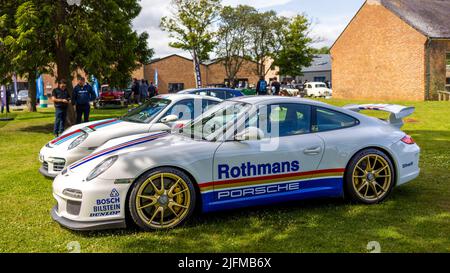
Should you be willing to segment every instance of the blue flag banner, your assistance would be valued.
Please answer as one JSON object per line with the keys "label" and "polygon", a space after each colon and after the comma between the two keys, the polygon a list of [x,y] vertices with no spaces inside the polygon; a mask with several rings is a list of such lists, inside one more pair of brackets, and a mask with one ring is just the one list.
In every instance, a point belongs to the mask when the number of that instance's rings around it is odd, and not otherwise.
{"label": "blue flag banner", "polygon": [[155,87],[158,87],[158,71],[159,70],[155,69],[154,79],[154,83]]}
{"label": "blue flag banner", "polygon": [[42,75],[41,75],[37,78],[36,83],[36,97],[39,98],[39,97],[44,95],[44,85]]}
{"label": "blue flag banner", "polygon": [[97,98],[99,95],[99,84],[97,78],[95,76],[91,75],[91,82],[92,88],[96,94]]}

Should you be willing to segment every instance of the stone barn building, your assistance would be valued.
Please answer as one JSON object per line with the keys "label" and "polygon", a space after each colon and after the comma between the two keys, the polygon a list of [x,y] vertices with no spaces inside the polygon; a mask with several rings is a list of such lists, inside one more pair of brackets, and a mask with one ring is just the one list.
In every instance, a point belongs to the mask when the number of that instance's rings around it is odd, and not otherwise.
{"label": "stone barn building", "polygon": [[444,90],[450,83],[450,0],[367,0],[331,48],[333,93],[335,98],[382,100],[404,100],[419,101],[436,99],[439,90]]}

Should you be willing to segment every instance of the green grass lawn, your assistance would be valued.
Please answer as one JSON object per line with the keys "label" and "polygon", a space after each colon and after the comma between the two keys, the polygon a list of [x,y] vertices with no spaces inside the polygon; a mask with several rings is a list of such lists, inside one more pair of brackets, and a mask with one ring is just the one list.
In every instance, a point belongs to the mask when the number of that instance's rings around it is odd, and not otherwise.
{"label": "green grass lawn", "polygon": [[[421,166],[422,170],[420,177],[411,183],[395,189],[392,196],[382,204],[370,206],[354,205],[342,200],[316,200],[297,202],[268,207],[250,208],[211,214],[197,215],[183,227],[167,231],[145,233],[134,229],[93,232],[74,232],[63,228],[51,220],[49,212],[55,202],[52,196],[51,181],[44,178],[37,172],[40,165],[37,157],[41,147],[52,138],[53,114],[50,110],[41,110],[37,113],[26,113],[16,112],[14,121],[0,124],[0,252],[68,252],[67,245],[74,241],[79,242],[82,252],[368,252],[367,244],[372,241],[380,242],[382,252],[450,252],[450,102],[422,102],[418,103],[401,103],[416,106],[416,112],[408,121],[404,128],[407,133],[411,134],[422,148]],[[95,110],[92,119],[100,119],[117,116],[126,110]],[[328,104],[342,105],[354,102],[327,99]]]}

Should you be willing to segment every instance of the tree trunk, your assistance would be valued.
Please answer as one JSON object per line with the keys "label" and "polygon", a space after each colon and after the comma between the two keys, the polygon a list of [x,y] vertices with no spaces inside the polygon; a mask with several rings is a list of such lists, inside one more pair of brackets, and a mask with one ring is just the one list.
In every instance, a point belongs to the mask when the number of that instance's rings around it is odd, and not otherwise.
{"label": "tree trunk", "polygon": [[[66,37],[64,34],[58,33],[60,35],[56,35],[55,45],[56,53],[57,76],[57,80],[65,79],[67,83],[67,89],[71,98],[73,93],[72,79],[72,75],[70,67],[70,54],[66,46]],[[66,2],[63,0],[58,0],[58,7],[56,16],[56,20],[58,24],[64,24],[66,15],[65,6]],[[69,104],[66,122],[67,126],[71,126],[75,124],[76,120],[75,112],[71,104]]]}
{"label": "tree trunk", "polygon": [[27,104],[27,108],[29,112],[37,112],[36,103],[37,88],[36,85],[36,74],[34,73],[30,73],[28,76],[28,82],[29,88]]}
{"label": "tree trunk", "polygon": [[200,66],[200,62],[198,56],[194,50],[193,55],[194,74],[195,78],[196,86],[196,88],[201,88],[202,86],[201,70]]}

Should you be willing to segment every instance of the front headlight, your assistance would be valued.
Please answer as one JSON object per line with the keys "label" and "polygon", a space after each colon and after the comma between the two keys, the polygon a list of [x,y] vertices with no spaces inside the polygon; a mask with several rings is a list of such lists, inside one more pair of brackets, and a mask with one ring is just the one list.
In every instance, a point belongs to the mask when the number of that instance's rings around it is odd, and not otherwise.
{"label": "front headlight", "polygon": [[89,181],[97,177],[103,173],[113,165],[116,160],[117,160],[118,156],[113,156],[106,159],[96,166],[89,174],[86,179],[86,181]]}
{"label": "front headlight", "polygon": [[70,150],[78,146],[79,145],[87,138],[88,134],[83,134],[78,137],[69,145],[68,150]]}

